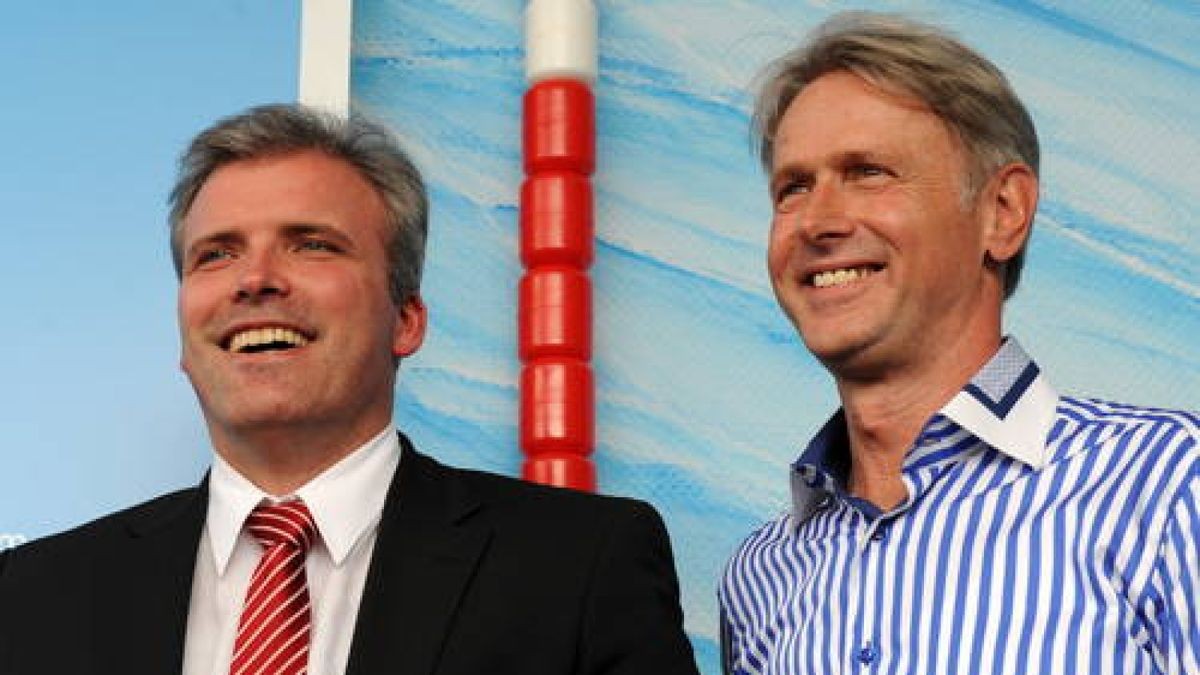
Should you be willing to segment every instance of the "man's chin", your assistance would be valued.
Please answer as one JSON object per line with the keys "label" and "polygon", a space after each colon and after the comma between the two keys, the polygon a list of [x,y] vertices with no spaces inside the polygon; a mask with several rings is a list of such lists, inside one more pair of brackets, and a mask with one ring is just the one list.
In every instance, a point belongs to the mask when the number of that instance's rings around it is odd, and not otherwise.
{"label": "man's chin", "polygon": [[217,404],[204,406],[205,419],[210,427],[218,427],[234,434],[242,435],[284,427],[297,425],[313,414],[310,406],[299,405],[297,396],[265,394],[251,399],[245,397],[225,398]]}
{"label": "man's chin", "polygon": [[850,330],[844,330],[836,333],[825,332],[819,335],[802,334],[805,345],[817,360],[836,378],[856,378],[869,377],[876,368],[877,358],[875,354],[876,341],[869,336],[860,334]]}
{"label": "man's chin", "polygon": [[808,350],[823,363],[835,363],[851,357],[863,348],[867,340],[855,326],[849,326],[841,322],[823,322],[823,325],[814,325],[815,321],[799,325],[800,336]]}

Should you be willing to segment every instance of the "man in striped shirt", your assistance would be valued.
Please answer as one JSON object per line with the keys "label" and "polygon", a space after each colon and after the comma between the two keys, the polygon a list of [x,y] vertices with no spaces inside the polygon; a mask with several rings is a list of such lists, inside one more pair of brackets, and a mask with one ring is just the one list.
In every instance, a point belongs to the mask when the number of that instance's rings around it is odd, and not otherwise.
{"label": "man in striped shirt", "polygon": [[886,15],[856,13],[835,16],[773,67],[757,102],[756,121],[774,209],[767,262],[777,299],[807,346],[835,378],[842,406],[809,444],[791,470],[792,510],[753,533],[733,556],[719,590],[727,673],[1011,673],[1200,672],[1200,419],[1196,415],[1059,396],[1015,340],[1001,334],[1002,305],[1015,289],[1038,198],[1038,144],[1031,118],[995,65],[934,27]]}

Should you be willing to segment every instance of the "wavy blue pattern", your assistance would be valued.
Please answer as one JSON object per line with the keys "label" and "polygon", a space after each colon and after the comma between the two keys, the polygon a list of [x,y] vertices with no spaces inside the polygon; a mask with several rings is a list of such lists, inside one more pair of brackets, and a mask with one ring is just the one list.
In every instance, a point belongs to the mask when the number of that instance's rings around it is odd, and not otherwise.
{"label": "wavy blue pattern", "polygon": [[[785,465],[837,404],[827,376],[803,348],[773,300],[763,267],[768,205],[746,132],[751,80],[757,70],[833,10],[824,1],[750,0],[704,3],[693,0],[602,1],[598,97],[597,252],[594,267],[598,445],[602,490],[649,499],[665,514],[675,542],[689,627],[705,672],[717,673],[714,585],[727,555],[753,525],[787,506]],[[1158,405],[1200,408],[1200,270],[1200,237],[1195,236],[1200,190],[1193,164],[1200,151],[1200,10],[1190,2],[1079,4],[1064,2],[900,2],[889,5],[952,28],[1005,69],[1035,115],[1043,141],[1043,202],[1023,288],[1010,306],[1008,322],[1062,390]],[[516,474],[520,460],[516,442],[515,287],[521,271],[516,255],[516,195],[521,180],[519,118],[523,81],[521,3],[515,0],[374,0],[355,3],[354,108],[383,118],[401,134],[433,186],[433,215],[426,289],[433,329],[425,350],[404,367],[399,417],[421,444],[449,462]]]}

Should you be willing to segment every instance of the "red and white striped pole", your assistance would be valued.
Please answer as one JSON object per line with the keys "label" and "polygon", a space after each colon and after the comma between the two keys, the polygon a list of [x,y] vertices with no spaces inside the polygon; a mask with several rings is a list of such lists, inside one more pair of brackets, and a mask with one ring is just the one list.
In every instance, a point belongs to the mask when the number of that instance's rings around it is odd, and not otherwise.
{"label": "red and white striped pole", "polygon": [[594,448],[594,381],[590,363],[592,346],[590,266],[593,258],[593,218],[591,177],[595,164],[595,107],[591,87],[596,77],[596,10],[591,0],[529,0],[525,11],[527,89],[523,103],[523,163],[526,176],[520,194],[520,254],[526,270],[520,282],[518,309],[518,342],[522,368],[520,386],[520,444],[526,456],[521,473],[526,481],[595,491],[596,473],[590,457]]}

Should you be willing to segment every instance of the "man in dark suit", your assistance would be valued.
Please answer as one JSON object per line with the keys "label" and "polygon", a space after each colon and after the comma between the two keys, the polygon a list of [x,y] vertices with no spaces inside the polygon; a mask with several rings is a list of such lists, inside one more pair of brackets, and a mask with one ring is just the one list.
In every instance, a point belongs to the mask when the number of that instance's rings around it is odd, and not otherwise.
{"label": "man in dark suit", "polygon": [[426,230],[426,198],[419,174],[384,130],[360,120],[347,121],[295,106],[267,106],[221,121],[195,138],[184,157],[171,200],[171,243],[180,282],[178,310],[184,369],[196,390],[215,451],[212,471],[198,487],[165,496],[66,533],[0,553],[0,674],[51,673],[522,673],[696,673],[684,633],[668,537],[655,510],[639,502],[581,494],[443,466],[418,452],[391,422],[398,362],[421,346],[427,318],[418,290]]}

